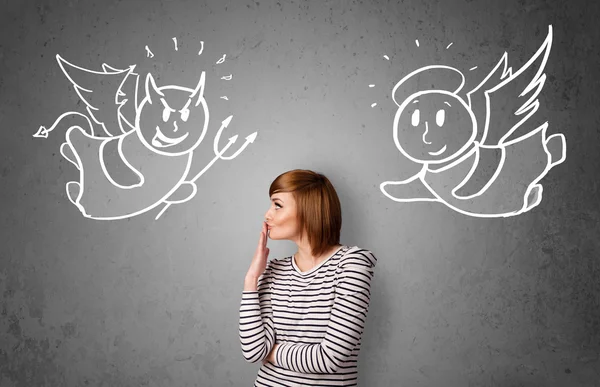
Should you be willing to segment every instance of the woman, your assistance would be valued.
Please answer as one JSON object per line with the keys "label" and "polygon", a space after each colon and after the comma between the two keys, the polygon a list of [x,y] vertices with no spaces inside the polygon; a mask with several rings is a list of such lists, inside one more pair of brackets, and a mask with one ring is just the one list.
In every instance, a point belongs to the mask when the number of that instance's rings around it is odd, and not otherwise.
{"label": "woman", "polygon": [[[278,176],[271,185],[269,191],[271,205],[266,214],[256,251],[246,276],[240,309],[239,332],[243,356],[249,362],[256,363],[262,361],[254,386],[357,386],[357,363],[363,329],[366,321],[370,298],[370,286],[376,262],[375,256],[368,250],[339,244],[341,224],[341,206],[334,188],[326,176],[307,170],[293,170]],[[297,244],[299,250],[291,256],[268,261],[267,235],[274,240],[289,239]]]}

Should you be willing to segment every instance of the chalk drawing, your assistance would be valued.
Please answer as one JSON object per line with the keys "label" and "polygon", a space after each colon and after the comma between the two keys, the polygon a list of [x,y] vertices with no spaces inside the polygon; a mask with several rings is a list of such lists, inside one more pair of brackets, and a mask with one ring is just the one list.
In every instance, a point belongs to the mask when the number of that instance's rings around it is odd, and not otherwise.
{"label": "chalk drawing", "polygon": [[147,45],[145,47],[147,53],[147,57],[153,58],[154,56],[154,55],[151,51]]}
{"label": "chalk drawing", "polygon": [[[257,132],[248,135],[239,149],[229,156],[224,155],[238,139],[238,135],[231,136],[226,144],[220,148],[219,139],[232,120],[232,114],[222,121],[213,141],[214,158],[196,174],[191,173],[194,152],[205,138],[209,124],[209,110],[204,94],[206,73],[202,71],[193,88],[169,84],[158,87],[153,75],[148,73],[138,94],[140,75],[134,72],[136,65],[121,70],[103,63],[101,72],[74,65],[57,55],[58,64],[86,108],[87,114],[71,111],[61,114],[49,128],[41,126],[33,137],[44,138],[57,127],[66,128],[65,142],[60,147],[61,154],[79,170],[79,180],[66,183],[67,197],[84,216],[92,219],[111,220],[133,217],[163,205],[155,219],[159,218],[171,205],[187,202],[199,192],[195,182],[218,160],[231,160],[240,155],[247,146],[255,141]],[[154,57],[149,47],[144,46],[148,57]],[[177,52],[177,39],[172,38]],[[224,54],[217,64],[224,63]]]}
{"label": "chalk drawing", "polygon": [[[379,185],[385,197],[398,202],[411,202],[424,201],[439,202],[460,213],[476,217],[509,217],[529,211],[541,202],[543,189],[540,181],[550,169],[566,160],[566,140],[562,133],[547,135],[548,121],[539,124],[536,114],[540,105],[538,98],[546,79],[544,69],[549,56],[552,42],[551,24],[546,38],[535,54],[516,73],[508,64],[508,56],[506,52],[484,80],[463,96],[461,91],[465,83],[465,76],[456,68],[440,65],[427,66],[413,71],[396,84],[392,92],[394,101],[399,106],[393,122],[393,137],[396,146],[405,157],[422,166],[412,177],[398,181],[385,181]],[[396,94],[414,84],[431,84],[434,74],[440,79],[455,79],[454,86],[416,91],[399,103]],[[416,82],[419,77],[428,82]]]}

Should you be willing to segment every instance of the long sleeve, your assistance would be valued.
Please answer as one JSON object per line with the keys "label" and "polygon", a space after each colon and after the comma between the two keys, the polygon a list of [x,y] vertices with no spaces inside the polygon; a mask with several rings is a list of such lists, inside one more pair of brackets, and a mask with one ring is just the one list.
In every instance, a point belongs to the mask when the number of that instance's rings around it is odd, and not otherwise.
{"label": "long sleeve", "polygon": [[371,281],[374,275],[374,267],[377,260],[373,254],[367,250],[360,249],[350,254],[341,262],[336,275],[336,296],[325,336],[320,344],[300,344],[285,342],[280,342],[275,354],[276,365],[294,371],[304,373],[335,373],[341,364],[349,358],[353,350],[360,341],[366,320],[370,299],[370,291]]}
{"label": "long sleeve", "polygon": [[275,342],[275,334],[271,302],[271,287],[272,277],[270,264],[270,260],[263,274],[259,279],[257,286],[257,291],[243,291],[240,308],[239,329],[239,333],[242,352],[245,360],[252,363],[256,363],[265,359],[272,349]]}

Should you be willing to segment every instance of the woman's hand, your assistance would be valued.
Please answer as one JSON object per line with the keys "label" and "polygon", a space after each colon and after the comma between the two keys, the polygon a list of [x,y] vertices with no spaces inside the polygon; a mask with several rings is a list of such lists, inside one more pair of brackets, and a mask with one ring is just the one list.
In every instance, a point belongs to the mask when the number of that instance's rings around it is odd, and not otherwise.
{"label": "woman's hand", "polygon": [[257,280],[263,273],[266,267],[268,257],[270,249],[267,246],[267,234],[268,230],[266,222],[263,222],[263,226],[260,235],[258,245],[249,269],[246,275],[246,279]]}
{"label": "woman's hand", "polygon": [[265,364],[268,362],[275,364],[275,354],[276,350],[279,345],[280,344],[275,343],[271,351],[265,360],[263,360],[263,364]]}

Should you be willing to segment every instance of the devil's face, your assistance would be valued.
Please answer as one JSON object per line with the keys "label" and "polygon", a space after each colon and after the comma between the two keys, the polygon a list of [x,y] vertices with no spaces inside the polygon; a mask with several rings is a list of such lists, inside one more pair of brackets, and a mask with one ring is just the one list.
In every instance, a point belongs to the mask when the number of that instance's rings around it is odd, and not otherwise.
{"label": "devil's face", "polygon": [[416,162],[436,164],[443,162],[462,152],[473,142],[477,131],[475,117],[463,100],[453,93],[439,90],[431,90],[413,94],[403,102],[395,116],[394,125],[394,140],[399,150],[406,156]]}
{"label": "devil's face", "polygon": [[164,155],[180,155],[192,151],[197,147],[204,137],[208,123],[208,110],[203,96],[204,72],[199,84],[194,90],[177,86],[166,86],[157,88],[150,74],[146,81],[146,97],[141,103],[136,125],[140,139],[149,149]]}

